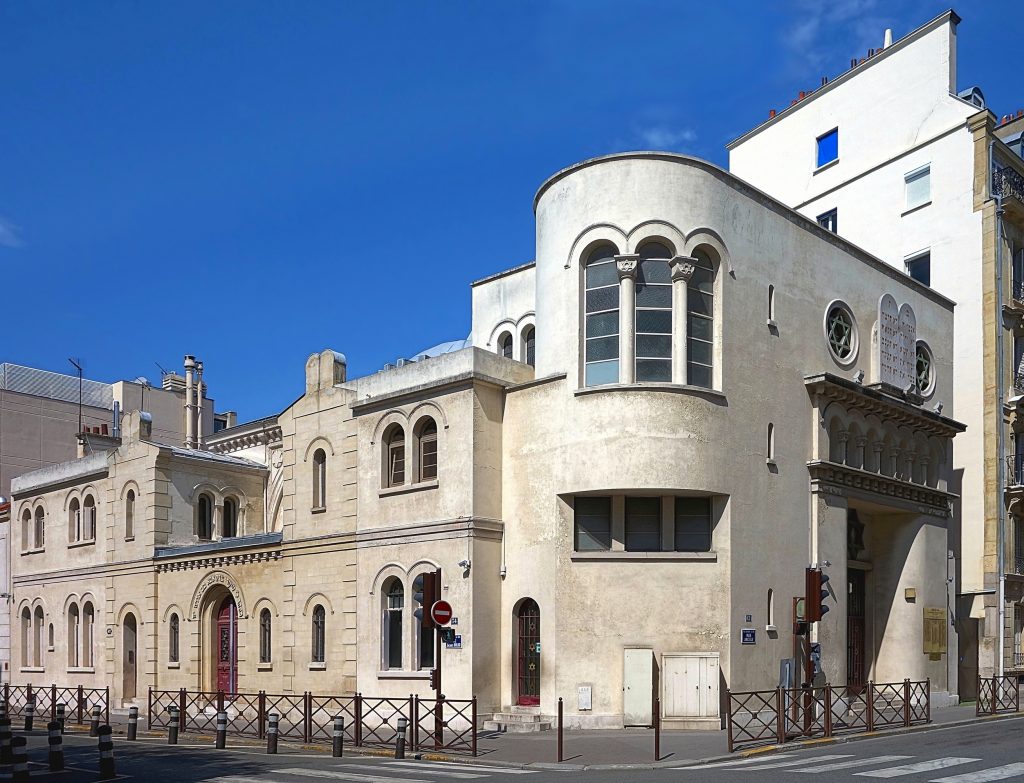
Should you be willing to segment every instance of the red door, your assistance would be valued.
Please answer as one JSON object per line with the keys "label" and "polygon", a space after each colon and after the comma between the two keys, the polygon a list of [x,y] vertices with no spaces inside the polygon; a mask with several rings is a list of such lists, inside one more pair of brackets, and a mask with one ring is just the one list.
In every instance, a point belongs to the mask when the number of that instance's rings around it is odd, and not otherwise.
{"label": "red door", "polygon": [[518,631],[517,648],[517,701],[519,705],[531,706],[539,704],[540,688],[540,670],[541,660],[539,624],[540,620],[539,607],[533,599],[526,598],[521,604],[517,616]]}
{"label": "red door", "polygon": [[227,693],[234,693],[236,689],[237,667],[237,608],[233,598],[229,596],[222,604],[218,613],[216,637],[217,651],[217,690]]}

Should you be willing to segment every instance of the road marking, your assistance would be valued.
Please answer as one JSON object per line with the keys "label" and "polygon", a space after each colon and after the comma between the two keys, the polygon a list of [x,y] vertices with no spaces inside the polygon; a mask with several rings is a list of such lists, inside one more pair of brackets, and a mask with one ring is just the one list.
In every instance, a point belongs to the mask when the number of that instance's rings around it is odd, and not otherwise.
{"label": "road marking", "polygon": [[673,769],[698,771],[715,768],[727,768],[765,763],[779,759],[792,757],[794,754],[785,754],[785,753],[733,761],[719,762],[707,764],[684,767],[673,768]]}
{"label": "road marking", "polygon": [[[430,764],[423,764],[423,772],[443,777],[467,780],[487,777],[487,774],[478,769],[475,773],[459,771],[449,771],[445,768],[448,766],[440,763]],[[376,772],[389,771],[380,764],[373,764],[375,765],[344,763],[343,769],[363,769],[372,770]],[[403,762],[391,762],[396,766],[401,765]]]}
{"label": "road marking", "polygon": [[[913,758],[912,756],[902,755],[885,755],[874,757],[814,766],[794,771],[802,773],[816,773],[825,772],[877,764],[881,764]],[[819,759],[813,759],[810,761],[816,761]]]}
{"label": "road marking", "polygon": [[748,767],[745,771],[760,771],[766,769],[772,769],[790,767],[811,763],[818,761],[828,761],[851,758],[852,754],[830,754],[809,758],[801,758],[778,762],[776,762],[770,757],[764,760],[771,762],[771,763],[760,764],[755,767]]}
{"label": "road marking", "polygon": [[356,783],[430,783],[430,781],[420,779],[391,777],[367,774],[338,772],[333,770],[301,768],[289,768],[287,769],[276,769],[271,772],[276,775],[290,775],[352,781]]}
{"label": "road marking", "polygon": [[416,768],[433,769],[437,768],[478,772],[484,769],[487,773],[510,774],[516,775],[525,774],[536,774],[537,770],[528,770],[512,768],[496,767],[485,765],[476,765],[445,762],[390,761],[386,761],[387,766],[402,766]]}
{"label": "road marking", "polygon": [[929,783],[987,783],[1002,780],[1024,774],[1024,763],[1015,763],[980,771],[936,779]]}
{"label": "road marking", "polygon": [[977,762],[981,759],[960,757],[945,757],[913,764],[905,765],[857,773],[853,773],[858,776],[889,778],[932,771],[969,763]]}

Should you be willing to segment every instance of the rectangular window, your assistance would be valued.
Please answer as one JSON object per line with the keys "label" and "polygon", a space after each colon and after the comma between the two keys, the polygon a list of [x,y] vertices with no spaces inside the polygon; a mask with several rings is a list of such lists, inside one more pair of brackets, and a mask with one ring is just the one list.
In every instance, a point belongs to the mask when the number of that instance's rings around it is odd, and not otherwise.
{"label": "rectangular window", "polygon": [[396,442],[392,442],[389,447],[389,486],[399,486],[404,484],[404,440]]}
{"label": "rectangular window", "polygon": [[675,550],[682,552],[706,552],[711,550],[712,527],[711,512],[711,499],[706,497],[675,497]]}
{"label": "rectangular window", "polygon": [[817,138],[817,167],[819,168],[833,161],[838,159],[838,129],[836,128],[822,135]]}
{"label": "rectangular window", "polygon": [[611,497],[576,497],[574,503],[575,527],[575,551],[608,551],[611,547]]}
{"label": "rectangular window", "polygon": [[661,497],[627,497],[625,505],[625,551],[652,552],[661,550]]}
{"label": "rectangular window", "polygon": [[818,216],[816,220],[820,226],[833,233],[838,233],[838,210],[835,208]]}
{"label": "rectangular window", "polygon": [[927,286],[930,286],[930,253],[926,252],[905,261],[907,272],[913,279]]}
{"label": "rectangular window", "polygon": [[930,201],[930,166],[924,166],[905,174],[905,185],[906,209],[909,210],[922,205]]}

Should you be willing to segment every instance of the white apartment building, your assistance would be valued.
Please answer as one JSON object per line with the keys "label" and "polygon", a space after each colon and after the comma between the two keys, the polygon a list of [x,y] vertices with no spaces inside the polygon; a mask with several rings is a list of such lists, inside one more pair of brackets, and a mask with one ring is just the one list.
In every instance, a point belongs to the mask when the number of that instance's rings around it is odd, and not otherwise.
{"label": "white apartment building", "polygon": [[[957,84],[956,51],[959,17],[950,10],[896,41],[879,31],[879,48],[852,62],[850,70],[808,92],[729,145],[730,171],[956,302],[954,344],[955,396],[939,400],[968,430],[956,439],[952,492],[959,496],[949,537],[957,562],[957,603],[950,613],[960,635],[960,695],[973,694],[977,672],[1024,671],[1021,631],[1024,625],[1024,527],[1016,516],[1024,438],[1015,446],[1020,399],[1024,388],[1021,312],[1024,298],[1024,221],[1021,217],[1024,165],[1021,156],[1022,115],[997,117],[986,108],[982,90]],[[919,371],[926,370],[927,355],[920,356]]]}

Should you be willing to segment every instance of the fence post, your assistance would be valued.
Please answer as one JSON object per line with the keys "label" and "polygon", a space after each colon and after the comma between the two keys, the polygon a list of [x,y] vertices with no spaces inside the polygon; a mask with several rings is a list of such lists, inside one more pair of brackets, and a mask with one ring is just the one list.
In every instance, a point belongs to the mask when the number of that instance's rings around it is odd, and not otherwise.
{"label": "fence post", "polygon": [[784,690],[781,686],[776,689],[776,737],[778,744],[784,744],[786,740],[785,721]]}
{"label": "fence post", "polygon": [[266,702],[265,691],[260,690],[258,694],[258,713],[257,717],[258,729],[258,738],[264,739],[266,735],[266,727],[265,723],[266,719]]}
{"label": "fence post", "polygon": [[419,699],[418,695],[413,695],[413,702],[412,729],[412,748],[414,752],[419,750]]}
{"label": "fence post", "polygon": [[998,703],[999,699],[998,677],[993,674],[992,680],[993,688],[992,686],[991,712],[994,716],[997,712]]}
{"label": "fence post", "polygon": [[833,719],[832,708],[832,686],[826,683],[824,690],[824,707],[825,711],[824,722],[824,727],[825,737],[831,737],[833,732],[832,717]]}
{"label": "fence post", "polygon": [[563,759],[563,698],[559,696],[557,706],[557,719],[558,723],[557,732],[557,761],[560,763]]}
{"label": "fence post", "polygon": [[57,688],[56,684],[51,684],[51,697],[50,716],[51,720],[54,719],[55,710],[57,701]]}
{"label": "fence post", "polygon": [[362,694],[357,692],[355,698],[355,705],[354,709],[355,713],[355,743],[356,747],[362,747]]}
{"label": "fence post", "polygon": [[308,691],[304,693],[304,702],[303,706],[304,718],[304,740],[308,745],[312,740],[311,736],[312,712],[312,694]]}
{"label": "fence post", "polygon": [[733,735],[734,733],[733,720],[732,699],[731,690],[727,689],[726,695],[727,715],[727,740],[728,752],[731,753],[734,751]]}
{"label": "fence post", "polygon": [[80,725],[84,723],[84,710],[85,706],[84,701],[84,693],[83,686],[79,685],[77,689],[77,723]]}
{"label": "fence post", "polygon": [[931,723],[930,714],[930,677],[926,679],[926,688],[925,692],[926,704],[926,723]]}
{"label": "fence post", "polygon": [[415,752],[417,748],[416,739],[416,710],[415,695],[410,693],[409,700],[409,705],[408,726],[409,730],[408,739],[410,749]]}
{"label": "fence post", "polygon": [[867,684],[867,732],[874,732],[874,684],[870,680]]}
{"label": "fence post", "polygon": [[185,688],[181,688],[179,691],[178,730],[183,733],[184,733],[187,722],[187,693]]}
{"label": "fence post", "polygon": [[152,730],[152,686],[148,686],[147,707],[147,730]]}
{"label": "fence post", "polygon": [[910,682],[909,678],[905,678],[903,685],[904,715],[904,726],[908,728],[911,724],[910,691]]}
{"label": "fence post", "polygon": [[656,696],[654,700],[654,713],[653,717],[654,729],[654,759],[656,762],[660,760],[660,698]]}
{"label": "fence post", "polygon": [[474,694],[472,698],[471,717],[472,725],[471,729],[472,747],[471,752],[473,757],[478,756],[477,737],[477,698]]}

